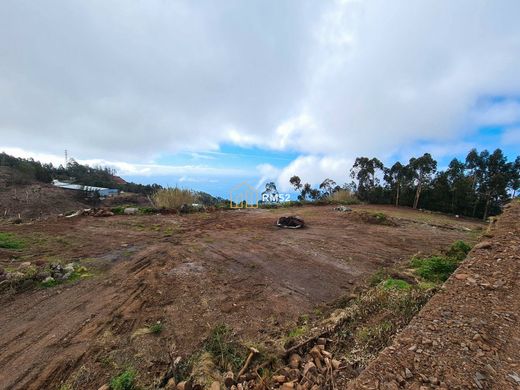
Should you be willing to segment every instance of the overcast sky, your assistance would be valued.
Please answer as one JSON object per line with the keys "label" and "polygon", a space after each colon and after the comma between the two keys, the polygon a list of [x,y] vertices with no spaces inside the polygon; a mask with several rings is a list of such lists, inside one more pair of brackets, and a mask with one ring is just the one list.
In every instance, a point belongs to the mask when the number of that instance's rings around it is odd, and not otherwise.
{"label": "overcast sky", "polygon": [[315,184],[330,176],[342,184],[356,155],[378,156],[388,163],[428,151],[440,160],[464,156],[470,148],[503,148],[511,158],[520,152],[520,0],[438,0],[260,1],[88,0],[0,0],[0,149],[12,154],[61,163],[64,149],[78,161],[115,166],[123,177],[138,181],[187,186],[223,194],[239,180],[247,179],[256,184],[264,180],[275,180],[286,190],[289,176],[296,174]]}

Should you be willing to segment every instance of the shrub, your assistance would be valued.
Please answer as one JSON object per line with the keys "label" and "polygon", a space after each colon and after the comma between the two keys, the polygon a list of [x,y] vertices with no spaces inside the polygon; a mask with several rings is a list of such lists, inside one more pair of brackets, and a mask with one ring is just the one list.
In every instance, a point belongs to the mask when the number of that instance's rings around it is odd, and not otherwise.
{"label": "shrub", "polygon": [[427,281],[434,282],[445,282],[449,277],[457,268],[460,262],[457,258],[455,258],[444,256],[432,256],[425,258],[415,258],[411,260],[411,266],[416,269],[416,273],[421,277]]}
{"label": "shrub", "polygon": [[110,382],[110,390],[135,390],[135,381],[136,373],[134,369],[128,369],[116,377],[113,378]]}
{"label": "shrub", "polygon": [[156,322],[156,323],[149,326],[149,329],[150,333],[155,334],[159,334],[162,332],[163,328],[163,324],[160,322]]}
{"label": "shrub", "polygon": [[191,190],[183,189],[176,187],[172,188],[162,189],[156,192],[153,196],[153,201],[156,207],[170,209],[180,209],[184,204],[190,205],[195,202],[196,198]]}
{"label": "shrub", "polygon": [[447,256],[454,258],[461,261],[464,260],[467,255],[471,249],[471,247],[463,241],[459,240],[452,244],[450,248],[447,252]]}
{"label": "shrub", "polygon": [[328,199],[333,203],[343,204],[347,205],[358,204],[360,203],[359,199],[351,192],[346,190],[340,190],[335,192],[328,196]]}

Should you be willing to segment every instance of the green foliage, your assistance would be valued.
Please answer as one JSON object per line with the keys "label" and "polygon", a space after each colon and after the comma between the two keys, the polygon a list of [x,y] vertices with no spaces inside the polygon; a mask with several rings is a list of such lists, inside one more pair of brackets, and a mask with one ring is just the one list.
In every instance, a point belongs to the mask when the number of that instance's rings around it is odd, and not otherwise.
{"label": "green foliage", "polygon": [[427,282],[438,283],[446,281],[449,277],[457,268],[462,260],[464,260],[471,249],[471,247],[463,241],[460,240],[453,243],[448,250],[445,255],[440,255],[423,258],[413,258],[410,263],[411,267],[415,269],[417,274]]}
{"label": "green foliage", "polygon": [[369,285],[373,287],[377,286],[378,285],[384,280],[387,278],[387,274],[385,270],[384,269],[380,269],[372,275],[371,276],[369,280]]}
{"label": "green foliage", "polygon": [[22,249],[24,246],[24,242],[21,240],[17,238],[13,234],[9,233],[4,233],[0,232],[0,248],[11,249]]}
{"label": "green foliage", "polygon": [[149,326],[149,329],[150,333],[155,334],[160,334],[162,331],[164,327],[164,326],[161,322],[157,322]]}
{"label": "green foliage", "polygon": [[246,352],[244,348],[242,347],[232,339],[231,329],[225,325],[221,324],[216,326],[211,332],[205,343],[204,349],[211,354],[218,367],[223,370],[233,370],[235,371],[241,368],[245,359]]}
{"label": "green foliage", "polygon": [[462,261],[467,255],[470,251],[471,250],[471,246],[470,246],[460,239],[459,241],[454,242],[450,248],[447,252],[447,256],[454,258],[460,261]]}
{"label": "green foliage", "polygon": [[135,384],[136,374],[135,370],[131,369],[127,369],[119,375],[113,378],[110,382],[110,390],[135,390],[136,388]]}
{"label": "green foliage", "polygon": [[382,288],[387,289],[407,290],[411,288],[411,285],[407,282],[403,280],[399,279],[389,278],[382,283]]}
{"label": "green foliage", "polygon": [[427,281],[434,282],[445,282],[449,277],[457,268],[460,262],[458,259],[445,256],[432,256],[425,258],[415,258],[411,260],[411,265],[419,276]]}

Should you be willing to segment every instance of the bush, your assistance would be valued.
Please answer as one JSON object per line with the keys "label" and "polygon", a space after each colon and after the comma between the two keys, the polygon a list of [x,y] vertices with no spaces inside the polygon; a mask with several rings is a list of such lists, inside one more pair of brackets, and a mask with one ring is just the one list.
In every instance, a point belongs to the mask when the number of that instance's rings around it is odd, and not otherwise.
{"label": "bush", "polygon": [[135,382],[136,372],[132,369],[128,369],[116,377],[113,378],[110,382],[110,390],[135,390]]}
{"label": "bush", "polygon": [[457,268],[460,262],[457,258],[455,258],[444,256],[433,256],[426,258],[416,258],[411,260],[411,266],[416,269],[416,272],[419,276],[427,281],[434,282],[445,282],[449,277]]}
{"label": "bush", "polygon": [[351,192],[346,190],[340,190],[335,192],[328,196],[328,200],[332,203],[344,204],[345,205],[360,204],[360,202],[358,198]]}
{"label": "bush", "polygon": [[183,189],[176,187],[172,188],[162,189],[156,192],[153,196],[153,201],[156,207],[160,208],[173,209],[179,209],[186,204],[190,206],[195,202],[196,198],[191,190]]}
{"label": "bush", "polygon": [[461,261],[464,260],[467,255],[471,249],[471,247],[463,241],[459,240],[452,244],[450,248],[447,252],[447,256],[452,257]]}

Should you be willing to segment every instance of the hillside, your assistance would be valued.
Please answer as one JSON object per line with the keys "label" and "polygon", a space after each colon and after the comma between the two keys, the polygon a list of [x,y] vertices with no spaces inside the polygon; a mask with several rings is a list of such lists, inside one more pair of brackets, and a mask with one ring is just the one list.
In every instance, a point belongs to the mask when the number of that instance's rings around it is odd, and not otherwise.
{"label": "hillside", "polygon": [[88,207],[77,195],[76,193],[55,187],[51,184],[41,182],[25,177],[21,177],[18,171],[13,168],[0,166],[0,218],[36,218],[44,216],[55,215],[81,208]]}

